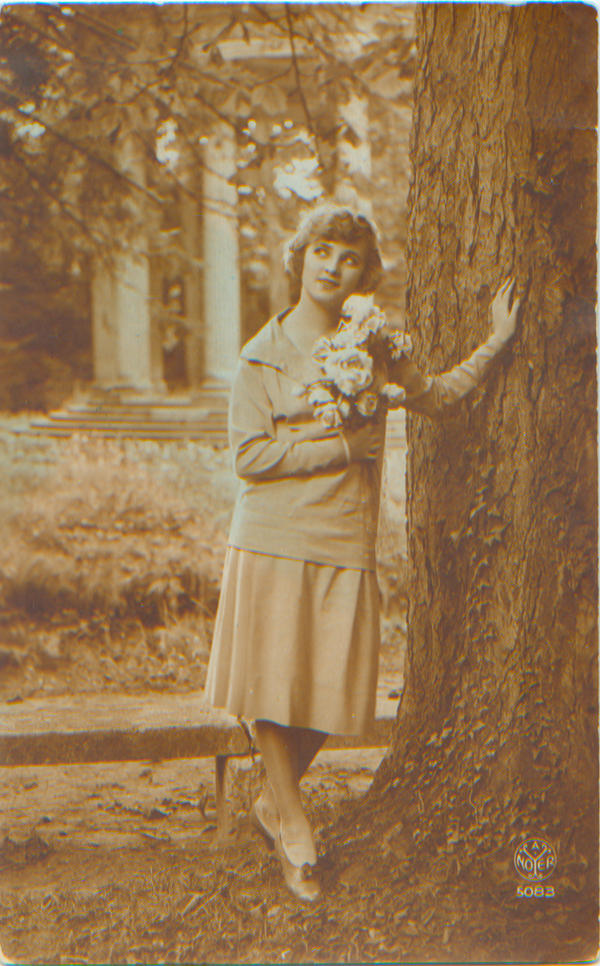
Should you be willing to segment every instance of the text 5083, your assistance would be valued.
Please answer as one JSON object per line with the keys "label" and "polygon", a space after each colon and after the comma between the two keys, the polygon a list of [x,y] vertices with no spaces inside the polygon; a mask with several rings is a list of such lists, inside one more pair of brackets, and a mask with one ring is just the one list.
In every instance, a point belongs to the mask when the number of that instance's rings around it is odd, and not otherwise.
{"label": "text 5083", "polygon": [[555,896],[555,888],[552,886],[537,885],[535,886],[517,886],[517,897],[526,898],[549,898]]}

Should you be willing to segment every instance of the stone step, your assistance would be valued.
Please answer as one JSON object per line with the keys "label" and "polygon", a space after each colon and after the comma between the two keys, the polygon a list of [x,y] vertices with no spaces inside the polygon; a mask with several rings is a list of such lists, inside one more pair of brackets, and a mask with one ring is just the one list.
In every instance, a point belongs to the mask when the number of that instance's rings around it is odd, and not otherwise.
{"label": "stone step", "polygon": [[218,419],[227,422],[227,410],[216,408],[191,409],[182,407],[169,409],[162,409],[155,407],[140,408],[136,410],[125,407],[99,407],[95,408],[67,406],[63,409],[51,412],[47,416],[58,419],[73,418],[81,420],[108,419],[115,421],[128,421],[132,422],[151,419],[163,422],[175,422],[188,423]]}
{"label": "stone step", "polygon": [[[228,445],[227,415],[228,397],[223,384],[204,386],[193,395],[161,396],[147,394],[94,390],[86,400],[67,402],[63,408],[33,420],[27,429],[22,432],[59,438],[80,434],[112,439],[125,438],[160,441],[189,440],[221,448]],[[406,446],[404,411],[394,411],[389,413],[387,429],[387,443],[394,448]]]}
{"label": "stone step", "polygon": [[90,399],[79,402],[67,402],[62,408],[74,411],[109,411],[109,410],[134,412],[145,411],[168,412],[204,410],[208,409],[226,413],[228,409],[228,397],[217,394],[204,393],[191,400],[175,400],[155,398],[141,398],[131,401],[115,399]]}
{"label": "stone step", "polygon": [[203,396],[220,396],[226,400],[229,396],[231,386],[223,382],[213,382],[207,381],[192,389],[166,393],[150,390],[139,390],[128,388],[108,388],[92,387],[86,391],[85,402],[118,402],[128,405],[144,404],[149,401],[154,401],[166,406],[173,405],[192,404]]}
{"label": "stone step", "polygon": [[64,425],[75,423],[83,425],[101,425],[119,427],[134,427],[155,425],[159,428],[190,428],[216,426],[220,428],[227,426],[227,414],[218,412],[200,412],[180,415],[175,413],[160,416],[143,411],[137,414],[129,412],[73,412],[62,410],[49,413],[46,417],[37,421],[46,424],[50,421],[57,424]]}
{"label": "stone step", "polygon": [[84,422],[84,421],[62,419],[64,420],[36,420],[31,422],[31,429],[50,430],[61,432],[70,432],[91,433],[101,431],[124,435],[130,432],[143,433],[154,433],[173,436],[179,434],[187,436],[207,434],[214,435],[221,435],[226,432],[226,426],[211,423],[201,424],[185,424],[157,425],[157,422],[117,423],[109,421]]}
{"label": "stone step", "polygon": [[66,426],[50,422],[44,423],[40,422],[32,423],[28,429],[19,431],[20,435],[46,436],[52,438],[66,438],[78,434],[110,439],[127,439],[150,440],[169,442],[176,441],[191,441],[203,443],[220,448],[226,447],[228,443],[226,431],[222,430],[217,427],[167,429],[154,427],[145,428],[140,426],[115,428],[98,425],[73,424]]}
{"label": "stone step", "polygon": [[63,438],[76,434],[115,439],[122,438],[162,441],[191,440],[217,447],[227,446],[228,387],[222,383],[208,383],[191,393],[181,393],[167,396],[121,388],[113,390],[92,389],[84,399],[67,401],[60,409],[33,420],[24,432],[56,438]]}

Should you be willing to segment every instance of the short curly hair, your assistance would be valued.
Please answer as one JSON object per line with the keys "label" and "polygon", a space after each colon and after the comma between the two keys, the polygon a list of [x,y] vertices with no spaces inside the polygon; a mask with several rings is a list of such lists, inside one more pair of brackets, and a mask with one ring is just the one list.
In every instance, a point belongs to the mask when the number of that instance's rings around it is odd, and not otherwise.
{"label": "short curly hair", "polygon": [[300,297],[305,251],[308,244],[318,238],[354,243],[365,240],[367,242],[365,267],[358,289],[359,293],[368,294],[374,292],[382,276],[383,269],[377,229],[373,221],[366,216],[346,206],[331,204],[322,204],[313,209],[303,218],[295,235],[287,244],[284,253],[284,266],[289,276],[290,296],[292,304],[296,303]]}

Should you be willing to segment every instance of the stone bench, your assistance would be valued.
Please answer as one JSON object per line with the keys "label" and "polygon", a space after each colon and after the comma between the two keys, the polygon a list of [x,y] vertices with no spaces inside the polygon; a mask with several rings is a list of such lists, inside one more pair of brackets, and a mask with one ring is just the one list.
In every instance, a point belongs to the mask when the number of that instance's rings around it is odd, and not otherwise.
{"label": "stone bench", "polygon": [[[0,705],[0,766],[30,766],[127,761],[158,761],[174,759],[215,757],[215,773],[217,828],[221,836],[227,827],[226,782],[227,762],[232,757],[248,756],[255,753],[250,734],[238,719],[224,712],[204,707],[202,692],[167,695],[160,693],[138,695],[107,693],[44,697]],[[386,746],[390,741],[398,700],[379,696],[374,726],[362,736],[330,735],[324,747],[339,749]]]}

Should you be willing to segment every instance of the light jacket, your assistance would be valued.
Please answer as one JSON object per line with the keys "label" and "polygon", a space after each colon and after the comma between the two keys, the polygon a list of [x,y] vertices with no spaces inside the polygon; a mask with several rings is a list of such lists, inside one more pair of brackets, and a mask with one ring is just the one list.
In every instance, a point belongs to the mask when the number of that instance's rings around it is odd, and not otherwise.
{"label": "light jacket", "polygon": [[[230,546],[272,555],[355,569],[375,570],[375,549],[386,416],[378,419],[381,444],[378,459],[348,462],[348,448],[340,431],[325,428],[316,418],[302,390],[321,375],[317,363],[303,355],[285,333],[281,324],[286,312],[271,319],[243,348],[232,387],[229,411],[229,432],[235,470],[241,481],[229,537]],[[403,407],[431,416],[463,397],[482,380],[490,361],[504,345],[494,334],[467,359],[442,375],[424,376],[409,358],[402,358],[395,366],[392,379],[407,390]]]}

